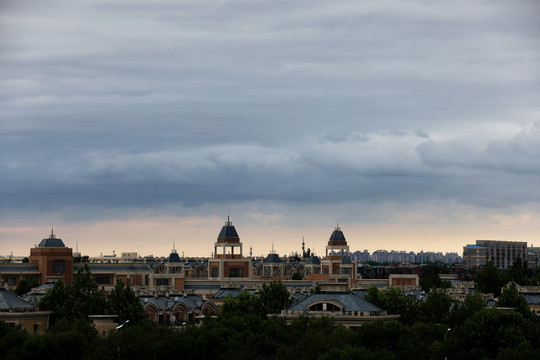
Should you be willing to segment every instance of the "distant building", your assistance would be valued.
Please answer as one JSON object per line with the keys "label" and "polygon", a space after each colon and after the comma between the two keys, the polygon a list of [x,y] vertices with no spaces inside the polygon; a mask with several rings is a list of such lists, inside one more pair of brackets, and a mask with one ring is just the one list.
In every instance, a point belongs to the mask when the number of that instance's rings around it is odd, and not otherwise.
{"label": "distant building", "polygon": [[11,326],[19,326],[30,334],[37,334],[45,332],[49,327],[49,318],[52,312],[48,311],[36,311],[35,306],[7,290],[3,288],[0,288],[0,320]]}
{"label": "distant building", "polygon": [[490,262],[491,262],[499,269],[506,269],[509,267],[519,258],[523,260],[527,260],[527,243],[524,242],[489,240],[477,240],[475,244],[465,245],[463,252],[463,257],[466,266],[483,266]]}
{"label": "distant building", "polygon": [[388,315],[385,311],[373,304],[367,301],[364,297],[367,291],[358,290],[348,291],[346,284],[338,283],[328,283],[323,286],[322,291],[311,294],[298,302],[287,309],[282,311],[278,316],[286,319],[288,323],[303,316],[307,316],[315,318],[326,317],[331,317],[335,323],[350,328],[359,328],[362,324],[372,321],[391,321],[399,319],[401,315]]}
{"label": "distant building", "polygon": [[228,217],[228,219],[218,236],[217,240],[214,245],[214,257],[208,263],[208,271],[209,279],[218,280],[227,280],[231,278],[240,278],[251,279],[251,258],[243,258],[243,246],[235,228]]}
{"label": "distant building", "polygon": [[36,264],[40,272],[40,283],[53,282],[61,279],[65,284],[71,284],[73,279],[73,252],[71,248],[67,248],[61,239],[55,237],[54,233],[51,229],[51,233],[49,237],[42,240],[38,246],[30,250],[29,264]]}

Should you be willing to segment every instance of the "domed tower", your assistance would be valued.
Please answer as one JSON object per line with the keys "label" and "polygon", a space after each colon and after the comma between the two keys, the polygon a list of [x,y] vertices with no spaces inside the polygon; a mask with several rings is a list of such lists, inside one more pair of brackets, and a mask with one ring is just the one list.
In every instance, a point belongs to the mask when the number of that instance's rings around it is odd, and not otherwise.
{"label": "domed tower", "polygon": [[353,282],[356,275],[356,262],[353,262],[349,254],[349,247],[339,224],[333,229],[333,231],[326,247],[326,256],[322,262],[322,271],[324,275],[327,275],[329,280],[333,280],[339,282]]}
{"label": "domed tower", "polygon": [[44,238],[37,247],[31,249],[30,252],[29,263],[37,264],[41,283],[54,282],[60,279],[67,284],[71,284],[73,279],[73,253],[71,248],[67,248],[61,239],[57,238],[56,237],[52,229],[48,238]]}
{"label": "domed tower", "polygon": [[213,259],[209,260],[209,269],[208,273],[209,279],[218,280],[225,280],[231,278],[251,278],[250,270],[251,268],[251,259],[243,257],[243,245],[233,224],[229,216],[221,230],[214,245],[214,254]]}
{"label": "domed tower", "polygon": [[[217,241],[214,245],[214,258],[217,259],[242,259],[242,244],[235,228],[230,220],[230,218],[228,215],[228,220],[222,228],[218,236]],[[235,255],[235,248],[237,249]]]}
{"label": "domed tower", "polygon": [[346,239],[338,223],[331,235],[326,248],[326,257],[338,257],[340,260],[342,256],[349,254],[349,247],[347,243]]}

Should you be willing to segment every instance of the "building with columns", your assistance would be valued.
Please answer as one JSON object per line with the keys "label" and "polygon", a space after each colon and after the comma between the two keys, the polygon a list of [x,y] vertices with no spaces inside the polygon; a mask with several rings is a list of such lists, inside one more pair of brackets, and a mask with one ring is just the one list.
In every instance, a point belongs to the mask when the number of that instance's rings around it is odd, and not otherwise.
{"label": "building with columns", "polygon": [[321,262],[322,274],[325,279],[330,281],[345,282],[349,282],[352,284],[356,278],[357,265],[356,261],[352,261],[346,239],[339,225],[337,225],[331,235],[326,248],[326,256]]}
{"label": "building with columns", "polygon": [[214,245],[214,253],[213,258],[208,261],[208,279],[213,280],[246,279],[251,279],[251,258],[243,258],[243,246],[236,230],[229,217],[222,228]]}

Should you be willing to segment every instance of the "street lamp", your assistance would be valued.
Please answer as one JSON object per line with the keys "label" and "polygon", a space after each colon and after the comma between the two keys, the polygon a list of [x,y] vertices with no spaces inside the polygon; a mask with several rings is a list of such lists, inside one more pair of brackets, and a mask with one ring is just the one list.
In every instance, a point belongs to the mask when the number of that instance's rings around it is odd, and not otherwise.
{"label": "street lamp", "polygon": [[[447,337],[450,330],[451,332],[451,328],[448,328],[445,333],[444,340],[444,345],[445,343],[444,349],[445,347],[445,352],[447,351],[447,347],[446,343],[447,341]],[[445,356],[445,360],[447,360],[447,356]]]}
{"label": "street lamp", "polygon": [[[117,355],[118,359],[120,359],[120,336],[118,336],[118,340]],[[129,319],[117,327],[115,329],[119,331],[122,327],[128,323],[129,323]]]}
{"label": "street lamp", "polygon": [[114,329],[119,330],[122,328],[122,327],[128,323],[129,323],[129,320],[126,320],[126,321]]}

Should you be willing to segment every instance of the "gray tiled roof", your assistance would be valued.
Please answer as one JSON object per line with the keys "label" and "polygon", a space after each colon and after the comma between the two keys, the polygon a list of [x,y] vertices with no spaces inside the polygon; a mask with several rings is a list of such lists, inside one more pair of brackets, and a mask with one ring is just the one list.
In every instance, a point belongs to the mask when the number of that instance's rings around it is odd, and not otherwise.
{"label": "gray tiled roof", "polygon": [[0,311],[21,310],[30,310],[34,309],[34,306],[16,295],[5,289],[1,287],[0,292]]}
{"label": "gray tiled roof", "polygon": [[332,233],[330,238],[329,241],[332,242],[342,242],[346,241],[345,237],[342,231],[338,228],[336,228]]}
{"label": "gray tiled roof", "polygon": [[525,293],[523,294],[526,299],[528,304],[531,305],[540,305],[540,294],[529,294]]}
{"label": "gray tiled roof", "polygon": [[274,253],[273,253],[268,254],[268,255],[264,261],[266,263],[281,263],[281,260],[278,255]]}
{"label": "gray tiled roof", "polygon": [[[128,271],[144,271],[149,270],[149,266],[144,263],[120,263],[116,264],[104,263],[88,263],[89,267],[91,271],[113,271],[117,270]],[[74,270],[76,271],[80,268],[84,267],[85,263],[78,263],[74,265]]]}
{"label": "gray tiled roof", "polygon": [[180,263],[181,261],[179,256],[177,252],[173,251],[174,252],[171,252],[168,258],[167,262],[170,263]]}
{"label": "gray tiled roof", "polygon": [[51,238],[46,238],[41,241],[39,245],[39,247],[65,247],[65,246],[62,240],[57,238],[53,238],[49,237]]}
{"label": "gray tiled roof", "polygon": [[342,293],[321,292],[312,294],[303,300],[289,308],[288,310],[305,311],[314,303],[327,301],[332,302],[336,302],[342,305],[343,307],[342,311],[381,311],[381,309],[363,298],[354,292]]}
{"label": "gray tiled roof", "polygon": [[38,269],[37,264],[4,264],[0,265],[0,271],[4,272],[15,271],[19,272],[34,271],[34,272],[39,270]]}
{"label": "gray tiled roof", "polygon": [[[239,294],[243,292],[244,290],[227,288],[222,288],[217,291],[211,298],[214,299],[223,299],[230,295],[231,297],[236,298]],[[255,290],[246,290],[250,293],[255,293]]]}
{"label": "gray tiled roof", "polygon": [[191,294],[186,296],[172,296],[168,297],[164,296],[154,297],[146,296],[148,297],[140,297],[140,301],[143,306],[149,303],[155,305],[158,309],[163,310],[173,309],[176,304],[181,303],[185,304],[189,309],[196,309],[201,307],[207,301],[199,296]]}

